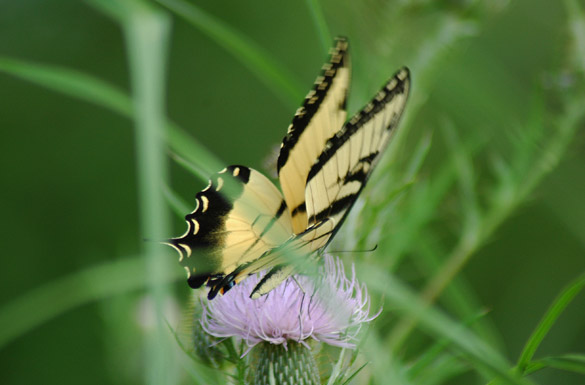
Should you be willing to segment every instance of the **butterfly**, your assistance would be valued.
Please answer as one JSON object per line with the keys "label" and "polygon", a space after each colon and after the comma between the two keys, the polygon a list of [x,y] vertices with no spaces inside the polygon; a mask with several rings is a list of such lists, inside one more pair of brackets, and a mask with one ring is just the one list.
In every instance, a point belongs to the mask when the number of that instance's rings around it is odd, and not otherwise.
{"label": "butterfly", "polygon": [[286,263],[285,255],[292,253],[317,258],[324,250],[340,227],[365,185],[399,123],[410,90],[410,74],[406,67],[402,68],[383,86],[369,103],[348,121],[346,109],[350,75],[350,67],[347,38],[337,38],[328,62],[324,65],[311,90],[296,113],[281,146],[277,164],[277,170],[282,192],[264,175],[249,167],[234,164],[211,176],[208,186],[196,195],[197,207],[185,217],[189,229],[181,236],[164,241],[179,252],[179,261],[187,272],[189,287],[198,288],[204,285],[209,286],[208,298],[213,299],[219,293],[223,294],[248,275],[270,269],[252,291],[251,298],[260,298],[297,271],[294,265]]}

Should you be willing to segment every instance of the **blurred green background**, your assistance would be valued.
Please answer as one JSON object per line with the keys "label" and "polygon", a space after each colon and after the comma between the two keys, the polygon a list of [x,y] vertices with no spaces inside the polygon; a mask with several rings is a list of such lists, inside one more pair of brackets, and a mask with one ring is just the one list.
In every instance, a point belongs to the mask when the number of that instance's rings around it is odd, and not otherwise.
{"label": "blurred green background", "polygon": [[[494,193],[493,159],[510,160],[519,148],[529,148],[528,163],[550,157],[547,167],[526,198],[510,209],[474,251],[460,273],[466,283],[465,295],[473,296],[494,339],[484,339],[513,364],[537,323],[560,290],[585,271],[585,146],[582,119],[577,121],[568,147],[550,155],[545,150],[570,104],[583,95],[583,63],[570,24],[576,16],[566,9],[577,1],[520,0],[516,1],[322,1],[317,9],[308,2],[242,2],[200,1],[191,3],[223,23],[277,62],[291,87],[288,92],[216,38],[159,3],[150,3],[172,18],[166,73],[166,115],[226,164],[244,164],[270,173],[266,161],[276,150],[295,111],[326,57],[327,36],[320,32],[312,11],[321,9],[331,36],[349,36],[353,70],[349,109],[355,113],[402,64],[411,67],[413,88],[402,140],[393,157],[392,170],[407,167],[422,137],[431,139],[430,150],[412,185],[419,180],[433,181],[444,164],[458,152],[469,154],[474,172],[467,181],[488,209]],[[131,93],[131,80],[124,35],[119,23],[94,2],[26,0],[0,2],[0,124],[2,256],[0,274],[0,329],[7,330],[0,340],[0,381],[4,384],[58,383],[109,384],[143,383],[143,334],[150,326],[144,319],[146,274],[140,262],[119,266],[115,261],[138,261],[149,234],[141,233],[138,197],[135,134],[133,121],[107,108],[39,85],[15,74],[12,59],[85,73]],[[454,182],[422,229],[403,249],[400,263],[387,261],[384,252],[402,241],[399,222],[378,230],[382,235],[380,250],[363,258],[377,261],[417,292],[433,274],[418,266],[413,245],[432,232],[435,253],[445,258],[465,227],[465,205],[460,204],[463,187]],[[585,295],[581,293],[560,317],[538,351],[540,357],[585,351]],[[190,205],[204,182],[170,161],[171,188]],[[174,255],[168,253],[175,300],[168,315],[187,313],[189,293]],[[547,368],[529,377],[540,384],[584,384],[584,375]],[[419,332],[396,354],[406,364],[435,338]],[[459,384],[487,383],[470,367],[440,383]],[[403,193],[383,214],[393,218],[393,209],[408,214],[409,194],[416,190],[407,183]],[[385,318],[373,326],[382,334],[401,318],[386,303]],[[114,270],[110,292],[92,288],[110,285],[108,273],[87,276],[97,265]],[[184,232],[183,219],[171,213],[173,236]],[[184,367],[176,370],[178,382],[190,383]],[[530,125],[541,126],[541,134],[531,135]],[[378,171],[373,180],[384,180],[383,171]],[[367,384],[366,376],[354,381]],[[363,257],[361,252],[347,259]]]}

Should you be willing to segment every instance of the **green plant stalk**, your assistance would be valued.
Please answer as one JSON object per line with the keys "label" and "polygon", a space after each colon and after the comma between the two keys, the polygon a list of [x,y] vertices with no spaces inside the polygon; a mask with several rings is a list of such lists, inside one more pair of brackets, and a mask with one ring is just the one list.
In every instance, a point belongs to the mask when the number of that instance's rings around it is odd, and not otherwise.
{"label": "green plant stalk", "polygon": [[318,33],[320,43],[321,47],[324,52],[328,52],[329,48],[332,43],[332,38],[320,4],[320,0],[306,0],[306,3],[312,18],[314,24]]}
{"label": "green plant stalk", "polygon": [[585,75],[585,14],[577,0],[566,0],[565,5],[567,12],[569,24],[574,42],[573,46],[576,53],[576,63],[580,71]]}
{"label": "green plant stalk", "polygon": [[583,374],[585,374],[585,355],[579,354],[569,354],[556,357],[548,357],[531,362],[526,368],[525,375],[527,375],[544,368],[553,368]]}
{"label": "green plant stalk", "polygon": [[[395,310],[408,315],[420,321],[423,329],[435,336],[439,336],[442,340],[446,341],[455,349],[463,354],[477,367],[483,370],[490,375],[497,376],[506,384],[534,384],[530,380],[521,378],[516,374],[509,371],[510,366],[505,357],[473,333],[463,325],[452,319],[443,313],[431,307],[420,299],[417,295],[391,275],[367,263],[356,263],[359,274],[371,277],[368,288],[378,291],[384,294]],[[384,342],[384,350],[389,348]],[[406,380],[400,383],[411,383]]]}
{"label": "green plant stalk", "polygon": [[[34,63],[6,57],[0,57],[0,71],[10,75],[57,92],[103,107],[130,119],[134,119],[134,106],[129,96],[122,90],[102,80],[76,70],[50,65]],[[189,170],[202,181],[207,182],[209,175],[223,168],[225,164],[176,124],[167,120],[164,134],[170,149],[198,166]]]}
{"label": "green plant stalk", "polygon": [[221,46],[238,60],[275,94],[286,106],[292,110],[296,109],[303,96],[305,91],[299,87],[300,82],[294,80],[295,76],[286,70],[286,66],[279,62],[244,34],[192,4],[182,0],[155,0],[186,20]]}
{"label": "green plant stalk", "polygon": [[7,57],[0,57],[0,71],[36,84],[72,97],[102,106],[124,116],[132,117],[132,103],[129,97],[120,89],[92,76],[76,70],[50,65],[45,65]]}
{"label": "green plant stalk", "polygon": [[[543,178],[557,166],[580,124],[585,117],[585,111],[582,107],[582,97],[576,97],[571,100],[552,131],[553,135],[547,141],[542,151],[545,155],[536,160],[524,178],[502,194],[499,200],[495,201],[491,207],[485,211],[485,216],[479,219],[479,223],[466,229],[463,233],[458,243],[451,252],[441,270],[430,280],[421,293],[421,299],[429,305],[436,299],[474,254],[495,232],[503,223],[525,200]],[[419,321],[414,317],[408,316],[396,325],[389,339],[392,350],[397,351]]]}
{"label": "green plant stalk", "polygon": [[[167,178],[167,160],[165,155],[163,130],[165,123],[164,107],[165,71],[170,24],[170,19],[165,15],[141,4],[132,3],[133,7],[123,22],[123,26],[130,68],[135,117],[139,198],[139,204],[141,216],[141,232],[146,236],[161,240],[168,232],[168,221],[162,188]],[[149,284],[148,292],[153,301],[156,320],[156,325],[153,331],[147,331],[146,340],[146,349],[145,378],[147,384],[158,384],[169,383],[171,362],[171,341],[168,337],[163,312],[164,301],[169,298],[169,291],[166,285],[160,280],[160,276],[168,271],[170,261],[162,257],[159,245],[155,243],[144,243],[144,250]]]}
{"label": "green plant stalk", "polygon": [[191,206],[186,203],[182,198],[177,195],[175,191],[170,188],[171,187],[165,184],[162,188],[165,196],[166,201],[174,213],[180,218],[184,218],[185,214],[193,210]]}
{"label": "green plant stalk", "polygon": [[517,373],[525,374],[534,355],[540,344],[555,323],[558,318],[566,308],[572,301],[577,294],[579,294],[585,285],[585,273],[569,285],[555,300],[541,320],[536,328],[528,340],[520,356],[516,366]]}
{"label": "green plant stalk", "polygon": [[[128,292],[145,288],[147,281],[145,261],[141,258],[129,258],[90,267],[35,288],[0,308],[0,349],[19,337],[54,318],[74,308],[93,301]],[[159,278],[166,282],[170,282],[184,276],[183,272],[175,270]]]}

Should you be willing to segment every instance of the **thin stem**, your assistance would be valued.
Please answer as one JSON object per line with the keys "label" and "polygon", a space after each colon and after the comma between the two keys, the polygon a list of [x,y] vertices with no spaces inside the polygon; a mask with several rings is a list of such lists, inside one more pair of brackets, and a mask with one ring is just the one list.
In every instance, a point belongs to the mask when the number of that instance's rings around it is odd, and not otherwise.
{"label": "thin stem", "polygon": [[[168,219],[162,187],[167,179],[167,161],[164,149],[164,134],[165,120],[164,107],[165,71],[170,24],[170,18],[146,6],[134,6],[123,23],[129,58],[135,118],[139,196],[139,203],[141,215],[141,233],[148,237],[160,240],[168,231]],[[171,342],[168,337],[163,312],[164,301],[169,298],[168,288],[160,279],[161,274],[167,272],[170,260],[161,257],[160,247],[154,243],[146,242],[144,246],[144,254],[146,261],[149,284],[148,292],[154,303],[154,314],[156,323],[153,331],[147,331],[145,375],[147,384],[158,384],[169,383],[171,362]]]}
{"label": "thin stem", "polygon": [[[471,231],[464,231],[460,240],[448,257],[446,262],[437,274],[430,280],[421,293],[421,298],[423,302],[429,305],[434,302],[475,253],[495,232],[512,213],[522,204],[538,184],[558,163],[561,157],[566,151],[568,145],[585,117],[585,111],[582,107],[581,98],[572,98],[560,120],[551,131],[555,134],[548,140],[540,158],[532,165],[525,177],[512,186],[510,190],[485,211],[485,215]],[[389,338],[389,343],[392,349],[397,351],[420,320],[414,317],[410,316],[401,320],[394,329]]]}

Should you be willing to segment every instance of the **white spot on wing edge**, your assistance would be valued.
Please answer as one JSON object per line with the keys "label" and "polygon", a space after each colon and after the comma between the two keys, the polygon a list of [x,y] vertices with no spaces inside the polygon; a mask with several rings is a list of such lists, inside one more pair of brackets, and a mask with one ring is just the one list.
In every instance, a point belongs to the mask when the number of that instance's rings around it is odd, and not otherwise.
{"label": "white spot on wing edge", "polygon": [[395,78],[393,78],[387,85],[385,88],[387,89],[385,90],[391,91],[397,86],[397,82]]}
{"label": "white spot on wing edge", "polygon": [[218,177],[217,182],[218,186],[217,184],[216,191],[220,191],[220,190],[222,187],[224,183],[223,179],[220,177]]}
{"label": "white spot on wing edge", "polygon": [[188,267],[186,266],[184,266],[184,268],[187,273],[187,277],[189,278],[191,277],[191,273]]}
{"label": "white spot on wing edge", "polygon": [[198,233],[200,226],[197,220],[193,219],[191,219],[191,222],[193,226],[193,235],[196,235]]}
{"label": "white spot on wing edge", "polygon": [[206,212],[209,206],[209,200],[206,196],[202,195],[200,199],[201,199],[202,205],[202,212]]}
{"label": "white spot on wing edge", "polygon": [[238,176],[240,172],[240,168],[239,167],[235,167],[233,171],[233,176],[236,177]]}
{"label": "white spot on wing edge", "polygon": [[192,253],[192,251],[190,247],[187,245],[182,243],[180,244],[187,252],[187,257],[190,257]]}
{"label": "white spot on wing edge", "polygon": [[404,68],[400,70],[400,71],[396,76],[402,81],[404,81],[408,76],[408,71]]}

